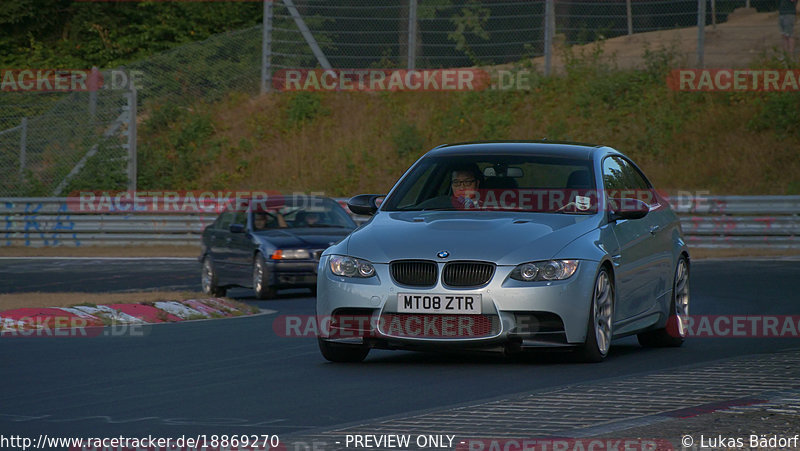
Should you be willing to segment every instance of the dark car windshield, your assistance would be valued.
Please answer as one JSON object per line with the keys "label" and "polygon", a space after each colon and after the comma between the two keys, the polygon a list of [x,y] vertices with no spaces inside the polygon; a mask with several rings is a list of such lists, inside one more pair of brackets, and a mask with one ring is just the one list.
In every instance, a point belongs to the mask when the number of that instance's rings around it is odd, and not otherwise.
{"label": "dark car windshield", "polygon": [[383,211],[470,210],[481,211],[514,211],[587,214],[597,212],[597,195],[592,161],[584,159],[535,155],[483,155],[479,156],[443,156],[426,158],[402,179],[396,190],[384,202]]}
{"label": "dark car windshield", "polygon": [[330,228],[335,227],[353,229],[355,224],[347,213],[335,201],[327,199],[303,198],[301,199],[288,199],[280,205],[268,205],[264,208],[254,208],[251,212],[251,223],[254,231],[285,228]]}

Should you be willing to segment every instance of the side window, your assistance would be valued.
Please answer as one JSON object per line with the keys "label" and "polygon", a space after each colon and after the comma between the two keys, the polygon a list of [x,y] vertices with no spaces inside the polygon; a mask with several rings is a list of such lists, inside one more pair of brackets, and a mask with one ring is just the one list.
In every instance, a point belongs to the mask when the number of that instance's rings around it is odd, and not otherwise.
{"label": "side window", "polygon": [[215,228],[219,230],[227,230],[232,222],[233,216],[233,212],[223,212],[217,220],[215,224]]}
{"label": "side window", "polygon": [[636,168],[626,160],[618,157],[613,157],[619,164],[625,176],[626,182],[628,189],[649,190],[649,185]]}
{"label": "side window", "polygon": [[247,221],[247,216],[246,212],[237,212],[233,215],[233,219],[232,224],[246,225]]}
{"label": "side window", "polygon": [[625,159],[618,157],[609,157],[604,160],[603,165],[603,179],[607,197],[614,198],[639,199],[651,206],[654,202],[654,197],[650,185],[638,170]]}
{"label": "side window", "polygon": [[607,193],[626,190],[627,189],[626,185],[624,172],[617,159],[612,157],[604,159],[603,166],[603,177],[604,187]]}

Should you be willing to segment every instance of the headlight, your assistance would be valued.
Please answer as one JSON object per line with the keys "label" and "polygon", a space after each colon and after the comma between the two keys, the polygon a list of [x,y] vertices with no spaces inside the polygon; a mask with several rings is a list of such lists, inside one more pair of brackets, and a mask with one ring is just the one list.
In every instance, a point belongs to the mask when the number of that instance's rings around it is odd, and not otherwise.
{"label": "headlight", "polygon": [[368,278],[375,275],[375,270],[372,264],[367,261],[347,256],[333,255],[329,258],[330,268],[333,274],[346,277]]}
{"label": "headlight", "polygon": [[544,281],[563,280],[572,276],[576,271],[578,267],[578,260],[549,260],[551,261],[532,262],[524,263],[517,266],[512,272],[510,278],[521,281]]}
{"label": "headlight", "polygon": [[275,260],[294,259],[310,259],[311,255],[309,251],[304,249],[278,249],[272,254],[271,259]]}

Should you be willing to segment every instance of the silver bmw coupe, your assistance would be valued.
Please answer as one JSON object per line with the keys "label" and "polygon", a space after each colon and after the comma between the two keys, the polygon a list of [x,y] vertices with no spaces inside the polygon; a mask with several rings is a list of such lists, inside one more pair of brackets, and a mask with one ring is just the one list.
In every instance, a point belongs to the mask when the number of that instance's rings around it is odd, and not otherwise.
{"label": "silver bmw coupe", "polygon": [[684,325],[689,306],[689,255],[677,216],[636,165],[626,155],[606,146],[547,142],[487,142],[439,146],[423,156],[402,177],[387,195],[358,195],[347,203],[353,213],[372,216],[367,222],[322,254],[318,267],[317,290],[318,340],[322,356],[333,362],[363,361],[371,348],[420,350],[465,349],[495,349],[510,353],[547,347],[563,347],[576,353],[584,361],[597,362],[607,357],[612,339],[635,334],[643,346],[681,346],[686,335]]}

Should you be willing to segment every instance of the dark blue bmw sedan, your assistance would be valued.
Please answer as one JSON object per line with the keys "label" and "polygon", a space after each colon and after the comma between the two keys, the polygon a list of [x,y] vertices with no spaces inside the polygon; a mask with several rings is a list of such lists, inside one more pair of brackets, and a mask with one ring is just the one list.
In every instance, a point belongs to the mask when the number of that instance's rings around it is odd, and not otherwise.
{"label": "dark blue bmw sedan", "polygon": [[202,264],[202,289],[208,295],[223,296],[229,287],[241,287],[252,288],[257,298],[264,299],[273,298],[279,288],[308,288],[316,292],[316,274],[320,256],[325,249],[347,236],[357,226],[346,211],[333,199],[315,196],[295,196],[282,197],[267,202],[247,201],[225,211],[210,225],[204,230],[202,237],[202,251],[199,259]]}

